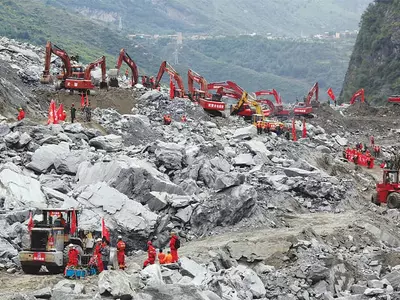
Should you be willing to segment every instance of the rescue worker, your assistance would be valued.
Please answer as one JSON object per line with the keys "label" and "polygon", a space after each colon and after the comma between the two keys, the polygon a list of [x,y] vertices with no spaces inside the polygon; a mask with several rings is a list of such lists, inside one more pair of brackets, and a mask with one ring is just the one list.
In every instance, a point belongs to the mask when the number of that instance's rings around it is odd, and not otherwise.
{"label": "rescue worker", "polygon": [[60,216],[54,221],[54,225],[56,226],[65,227],[66,223],[66,220],[64,219],[62,214],[60,214]]}
{"label": "rescue worker", "polygon": [[164,264],[171,264],[173,259],[170,251],[167,251],[167,255],[165,257]]}
{"label": "rescue worker", "polygon": [[101,249],[101,258],[103,265],[104,270],[108,270],[108,266],[110,258],[110,252],[109,241],[105,238],[103,238]]}
{"label": "rescue worker", "polygon": [[123,270],[125,269],[125,251],[126,245],[124,241],[123,243],[122,236],[118,236],[117,249],[117,257],[119,268]]}
{"label": "rescue worker", "polygon": [[71,123],[74,123],[74,121],[76,117],[76,108],[74,107],[74,103],[72,103],[71,108]]}
{"label": "rescue worker", "polygon": [[148,252],[148,256],[147,261],[146,259],[143,265],[143,268],[147,267],[149,264],[153,264],[155,263],[156,255],[156,250],[152,244],[152,242],[150,241],[147,242],[148,247],[147,252]]}
{"label": "rescue worker", "polygon": [[101,273],[104,269],[102,261],[101,252],[102,243],[102,239],[100,238],[99,237],[96,241],[96,245],[95,245],[93,257],[95,258],[97,268],[99,273]]}
{"label": "rescue worker", "polygon": [[172,260],[173,263],[178,262],[179,257],[178,256],[178,249],[180,246],[180,241],[178,241],[178,236],[174,233],[176,232],[171,232],[170,235],[171,237],[169,245],[171,250]]}
{"label": "rescue worker", "polygon": [[183,123],[187,122],[187,119],[185,115],[182,115],[181,120],[181,122],[185,122]]}
{"label": "rescue worker", "polygon": [[163,254],[163,249],[159,249],[158,260],[160,265],[161,264],[165,264],[165,260],[166,256],[164,252]]}
{"label": "rescue worker", "polygon": [[18,107],[19,114],[18,112],[17,120],[20,121],[25,118],[25,114],[24,110],[20,107],[19,109]]}
{"label": "rescue worker", "polygon": [[65,121],[67,117],[66,112],[64,109],[63,111],[61,120],[64,121]]}
{"label": "rescue worker", "polygon": [[370,139],[370,143],[373,148],[374,145],[374,136],[371,136]]}
{"label": "rescue worker", "polygon": [[68,268],[75,267],[75,269],[78,265],[79,261],[79,252],[74,244],[69,244],[68,257],[68,262],[65,268],[64,275],[65,275]]}
{"label": "rescue worker", "polygon": [[263,130],[262,126],[263,128],[262,123],[262,121],[257,121],[256,126],[257,130],[257,134],[259,135],[262,134],[262,128]]}
{"label": "rescue worker", "polygon": [[169,115],[164,115],[164,125],[170,125],[171,123],[171,116]]}

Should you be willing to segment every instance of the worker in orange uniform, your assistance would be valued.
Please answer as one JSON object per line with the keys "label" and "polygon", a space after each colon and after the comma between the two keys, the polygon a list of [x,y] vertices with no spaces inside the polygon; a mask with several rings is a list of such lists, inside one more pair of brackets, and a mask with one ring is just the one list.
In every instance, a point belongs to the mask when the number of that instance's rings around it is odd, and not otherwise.
{"label": "worker in orange uniform", "polygon": [[166,256],[164,252],[163,254],[163,249],[159,249],[158,260],[160,264],[165,264],[165,260]]}
{"label": "worker in orange uniform", "polygon": [[74,244],[69,244],[68,258],[68,262],[65,268],[64,275],[66,274],[66,270],[69,268],[78,266],[79,258],[79,252]]}
{"label": "worker in orange uniform", "polygon": [[99,237],[96,241],[96,243],[93,254],[94,257],[96,262],[98,272],[101,273],[104,269],[102,261],[101,249],[102,247],[102,239],[100,238]]}
{"label": "worker in orange uniform", "polygon": [[164,125],[170,125],[172,120],[171,121],[171,116],[169,115],[164,115],[164,119],[163,117],[164,121]]}
{"label": "worker in orange uniform", "polygon": [[263,125],[261,121],[257,121],[256,125],[257,131],[257,132],[260,136],[261,133],[262,135]]}
{"label": "worker in orange uniform", "polygon": [[187,122],[187,119],[185,115],[184,114],[181,118],[181,122]]}
{"label": "worker in orange uniform", "polygon": [[20,107],[19,109],[18,107],[19,114],[18,112],[17,120],[20,121],[25,118],[25,114],[24,110]]}
{"label": "worker in orange uniform", "polygon": [[144,261],[143,268],[147,267],[149,264],[153,264],[155,263],[156,255],[156,250],[152,244],[152,242],[150,241],[147,242],[148,247],[148,251],[147,249],[148,255],[148,259]]}
{"label": "worker in orange uniform", "polygon": [[117,249],[117,257],[119,268],[123,270],[125,269],[125,251],[126,245],[124,241],[122,240],[122,236],[118,236]]}
{"label": "worker in orange uniform", "polygon": [[172,260],[173,263],[178,262],[179,257],[178,256],[178,250],[180,247],[180,241],[178,237],[175,233],[176,232],[171,232],[170,236],[171,236],[170,242],[169,245],[171,250]]}
{"label": "worker in orange uniform", "polygon": [[166,257],[165,255],[164,264],[171,264],[173,260],[172,256],[170,251],[168,251]]}

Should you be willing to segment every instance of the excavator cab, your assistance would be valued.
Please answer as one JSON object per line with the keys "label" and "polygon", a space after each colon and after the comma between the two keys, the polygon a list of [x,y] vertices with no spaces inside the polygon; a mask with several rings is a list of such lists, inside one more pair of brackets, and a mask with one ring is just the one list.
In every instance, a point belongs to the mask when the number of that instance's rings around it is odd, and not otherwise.
{"label": "excavator cab", "polygon": [[383,175],[382,182],[376,183],[376,192],[372,195],[371,200],[374,204],[380,205],[382,203],[387,203],[388,208],[400,208],[400,191],[399,174],[399,170],[389,170],[387,169],[383,171]]}

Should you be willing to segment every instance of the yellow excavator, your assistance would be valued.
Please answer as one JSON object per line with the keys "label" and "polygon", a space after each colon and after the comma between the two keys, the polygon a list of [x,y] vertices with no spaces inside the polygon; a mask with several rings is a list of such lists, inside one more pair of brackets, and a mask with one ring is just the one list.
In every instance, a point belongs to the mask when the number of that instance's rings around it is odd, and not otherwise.
{"label": "yellow excavator", "polygon": [[[260,120],[264,120],[264,115],[262,107],[257,101],[250,99],[249,100],[248,92],[244,91],[240,99],[236,105],[232,106],[231,113],[231,115],[237,115],[252,119],[252,123],[255,123]],[[250,107],[250,105],[254,107],[255,109],[255,114],[254,112]]]}

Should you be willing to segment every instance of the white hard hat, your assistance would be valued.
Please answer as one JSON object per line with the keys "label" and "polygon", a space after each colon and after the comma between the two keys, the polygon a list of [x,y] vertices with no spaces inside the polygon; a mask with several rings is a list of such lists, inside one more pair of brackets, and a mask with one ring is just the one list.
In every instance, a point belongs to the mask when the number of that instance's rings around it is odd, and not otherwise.
{"label": "white hard hat", "polygon": [[99,238],[95,241],[97,242],[101,242],[102,240],[103,239]]}
{"label": "white hard hat", "polygon": [[74,247],[76,245],[72,244],[69,244],[69,247]]}
{"label": "white hard hat", "polygon": [[119,234],[118,239],[122,239],[122,236],[120,235]]}

